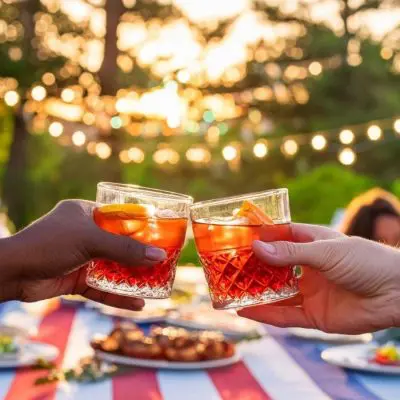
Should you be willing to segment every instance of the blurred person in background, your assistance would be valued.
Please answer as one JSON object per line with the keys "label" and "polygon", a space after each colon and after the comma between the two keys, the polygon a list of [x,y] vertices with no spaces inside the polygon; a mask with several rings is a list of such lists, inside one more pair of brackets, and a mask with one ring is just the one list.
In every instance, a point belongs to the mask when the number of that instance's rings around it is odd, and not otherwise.
{"label": "blurred person in background", "polygon": [[375,188],[353,199],[346,210],[343,221],[339,230],[349,236],[356,236],[375,241],[384,243],[391,246],[400,246],[400,201],[393,195],[379,188]]}
{"label": "blurred person in background", "polygon": [[1,212],[0,213],[0,238],[5,238],[9,236],[10,236],[10,232],[8,228],[8,219],[6,214]]}
{"label": "blurred person in background", "polygon": [[[384,243],[390,246],[396,247],[400,247],[400,202],[394,195],[379,188],[374,188],[353,199],[347,208],[345,212],[343,221],[340,227],[340,231],[350,236],[356,236],[375,241]],[[400,328],[391,328],[375,334],[375,339],[384,343],[390,340],[400,341]]]}
{"label": "blurred person in background", "polygon": [[2,204],[0,199],[0,239],[3,238],[9,237],[11,234],[9,227],[10,226],[10,222],[6,213],[3,209],[2,211]]}

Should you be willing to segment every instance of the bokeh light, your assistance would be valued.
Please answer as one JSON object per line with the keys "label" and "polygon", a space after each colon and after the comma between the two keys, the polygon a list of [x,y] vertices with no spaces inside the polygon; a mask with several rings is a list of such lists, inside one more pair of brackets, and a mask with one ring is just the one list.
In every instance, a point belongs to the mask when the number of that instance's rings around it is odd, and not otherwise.
{"label": "bokeh light", "polygon": [[47,94],[47,93],[46,89],[42,86],[38,85],[33,88],[31,92],[32,98],[37,101],[42,101],[46,98]]}
{"label": "bokeh light", "polygon": [[253,152],[256,158],[265,158],[268,153],[268,145],[266,140],[262,140],[257,141],[253,147]]}
{"label": "bokeh light", "polygon": [[222,153],[223,156],[226,161],[233,161],[238,155],[238,151],[235,146],[229,145],[228,145],[223,148]]}
{"label": "bokeh light", "polygon": [[75,95],[74,90],[73,90],[70,88],[65,88],[61,93],[61,97],[63,101],[68,102],[68,103],[74,101],[75,97]]}
{"label": "bokeh light", "polygon": [[320,134],[316,134],[318,135],[313,136],[311,143],[312,146],[314,150],[320,151],[324,149],[327,145],[327,142],[326,137]]}
{"label": "bokeh light", "polygon": [[7,105],[11,107],[13,107],[19,103],[20,99],[19,93],[13,90],[5,93],[4,100]]}
{"label": "bokeh light", "polygon": [[355,138],[355,137],[354,133],[350,130],[349,129],[345,129],[340,132],[339,137],[340,142],[344,144],[349,144],[353,142]]}
{"label": "bokeh light", "polygon": [[340,162],[344,165],[348,166],[354,164],[354,163],[356,160],[356,155],[354,151],[350,148],[345,148],[339,152],[338,158]]}
{"label": "bokeh light", "polygon": [[104,142],[98,142],[96,146],[96,153],[99,158],[104,160],[107,159],[111,156],[112,152],[111,146]]}
{"label": "bokeh light", "polygon": [[382,130],[379,126],[375,125],[370,125],[367,131],[367,134],[370,140],[375,141],[379,140],[382,136]]}
{"label": "bokeh light", "polygon": [[400,119],[396,119],[393,125],[393,129],[394,129],[396,133],[400,134]]}
{"label": "bokeh light", "polygon": [[77,131],[73,133],[72,137],[72,141],[74,145],[80,147],[84,145],[86,141],[86,136],[84,132],[80,131]]}
{"label": "bokeh light", "polygon": [[137,163],[141,163],[143,162],[145,158],[145,154],[143,150],[137,147],[131,147],[128,151],[128,156],[130,161]]}
{"label": "bokeh light", "polygon": [[58,122],[52,122],[49,127],[49,134],[54,137],[58,137],[61,136],[64,130],[62,123]]}
{"label": "bokeh light", "polygon": [[291,139],[288,139],[284,141],[282,145],[281,150],[284,154],[290,157],[292,157],[298,152],[298,148],[299,148],[298,144],[295,140]]}

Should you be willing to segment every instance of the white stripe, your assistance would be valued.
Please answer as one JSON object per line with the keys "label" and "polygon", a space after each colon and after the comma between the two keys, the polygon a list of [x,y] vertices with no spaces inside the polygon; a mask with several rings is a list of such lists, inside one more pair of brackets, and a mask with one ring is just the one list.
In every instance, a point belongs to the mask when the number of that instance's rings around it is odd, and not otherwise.
{"label": "white stripe", "polygon": [[[29,314],[22,309],[20,302],[9,302],[2,307],[4,307],[0,317],[2,323],[7,324],[13,325],[18,327],[26,329],[30,332],[37,332],[38,327],[42,319],[43,315],[38,313],[34,314]],[[9,390],[11,384],[16,374],[16,370],[14,369],[12,370],[9,369],[5,370],[0,370],[0,399],[4,399]]]}
{"label": "white stripe", "polygon": [[157,375],[160,387],[160,390],[164,400],[188,400],[186,399],[195,400],[221,400],[218,392],[207,373],[203,371],[159,371]]}
{"label": "white stripe", "polygon": [[241,344],[240,349],[243,355],[243,360],[249,370],[268,394],[275,400],[291,400],[295,398],[311,400],[323,400],[329,398],[314,382],[307,374],[270,335],[258,341],[253,341]]}
{"label": "white stripe", "polygon": [[400,392],[400,381],[398,376],[386,376],[378,374],[374,375],[370,374],[357,374],[356,375],[359,382],[372,393],[378,397],[383,400],[398,400]]}
{"label": "white stripe", "polygon": [[[93,353],[89,343],[94,334],[108,334],[111,330],[113,326],[111,318],[107,317],[88,309],[79,309],[76,314],[71,329],[63,361],[62,368],[70,368],[76,366],[79,360],[84,357]],[[56,394],[56,400],[68,400],[66,399],[81,400],[96,399],[107,400],[112,399],[112,383],[110,379],[92,384],[80,384],[75,382],[67,383],[62,383],[58,388]]]}

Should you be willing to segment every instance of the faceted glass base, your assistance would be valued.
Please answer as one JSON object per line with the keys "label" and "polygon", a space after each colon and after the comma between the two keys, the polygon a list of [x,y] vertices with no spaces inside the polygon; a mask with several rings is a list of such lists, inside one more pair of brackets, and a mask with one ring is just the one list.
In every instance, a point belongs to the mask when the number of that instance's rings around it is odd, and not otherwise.
{"label": "faceted glass base", "polygon": [[172,283],[169,284],[163,287],[150,287],[149,285],[137,286],[136,285],[132,286],[125,283],[119,283],[111,282],[104,278],[103,279],[99,279],[92,277],[89,273],[85,282],[91,287],[103,291],[124,296],[141,298],[154,299],[163,299],[171,297]]}
{"label": "faceted glass base", "polygon": [[211,293],[213,308],[221,310],[224,309],[231,309],[240,308],[257,305],[263,304],[267,304],[276,302],[284,300],[295,296],[299,293],[297,285],[291,287],[285,287],[277,292],[273,291],[269,289],[265,290],[262,294],[254,296],[244,293],[239,297],[234,298],[232,297],[224,297],[223,301],[221,301]]}

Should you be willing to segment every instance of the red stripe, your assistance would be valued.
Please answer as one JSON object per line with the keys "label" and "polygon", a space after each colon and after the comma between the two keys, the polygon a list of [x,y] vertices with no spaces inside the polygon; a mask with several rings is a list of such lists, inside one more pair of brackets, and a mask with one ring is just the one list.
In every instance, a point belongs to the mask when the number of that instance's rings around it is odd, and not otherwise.
{"label": "red stripe", "polygon": [[208,373],[223,400],[271,400],[271,398],[263,389],[247,368],[243,362],[227,367],[218,369],[209,370]]}
{"label": "red stripe", "polygon": [[[132,399],[149,400],[162,400],[162,397],[156,373],[154,370],[138,368],[130,372],[123,375],[117,376],[112,379],[112,386],[113,400],[128,400]],[[118,318],[114,318],[114,323],[117,324],[122,320]]]}
{"label": "red stripe", "polygon": [[[42,320],[39,326],[37,340],[56,346],[60,352],[55,362],[57,367],[61,367],[62,362],[68,339],[75,313],[75,310],[71,308],[59,308],[46,315]],[[4,400],[49,400],[54,399],[57,385],[53,384],[38,386],[34,386],[34,381],[38,378],[46,374],[39,370],[24,369],[18,370],[12,383],[8,393]]]}
{"label": "red stripe", "polygon": [[162,396],[160,390],[155,370],[137,369],[128,374],[114,377],[112,381],[113,395],[113,400],[128,400],[132,399],[143,400],[162,400]]}

